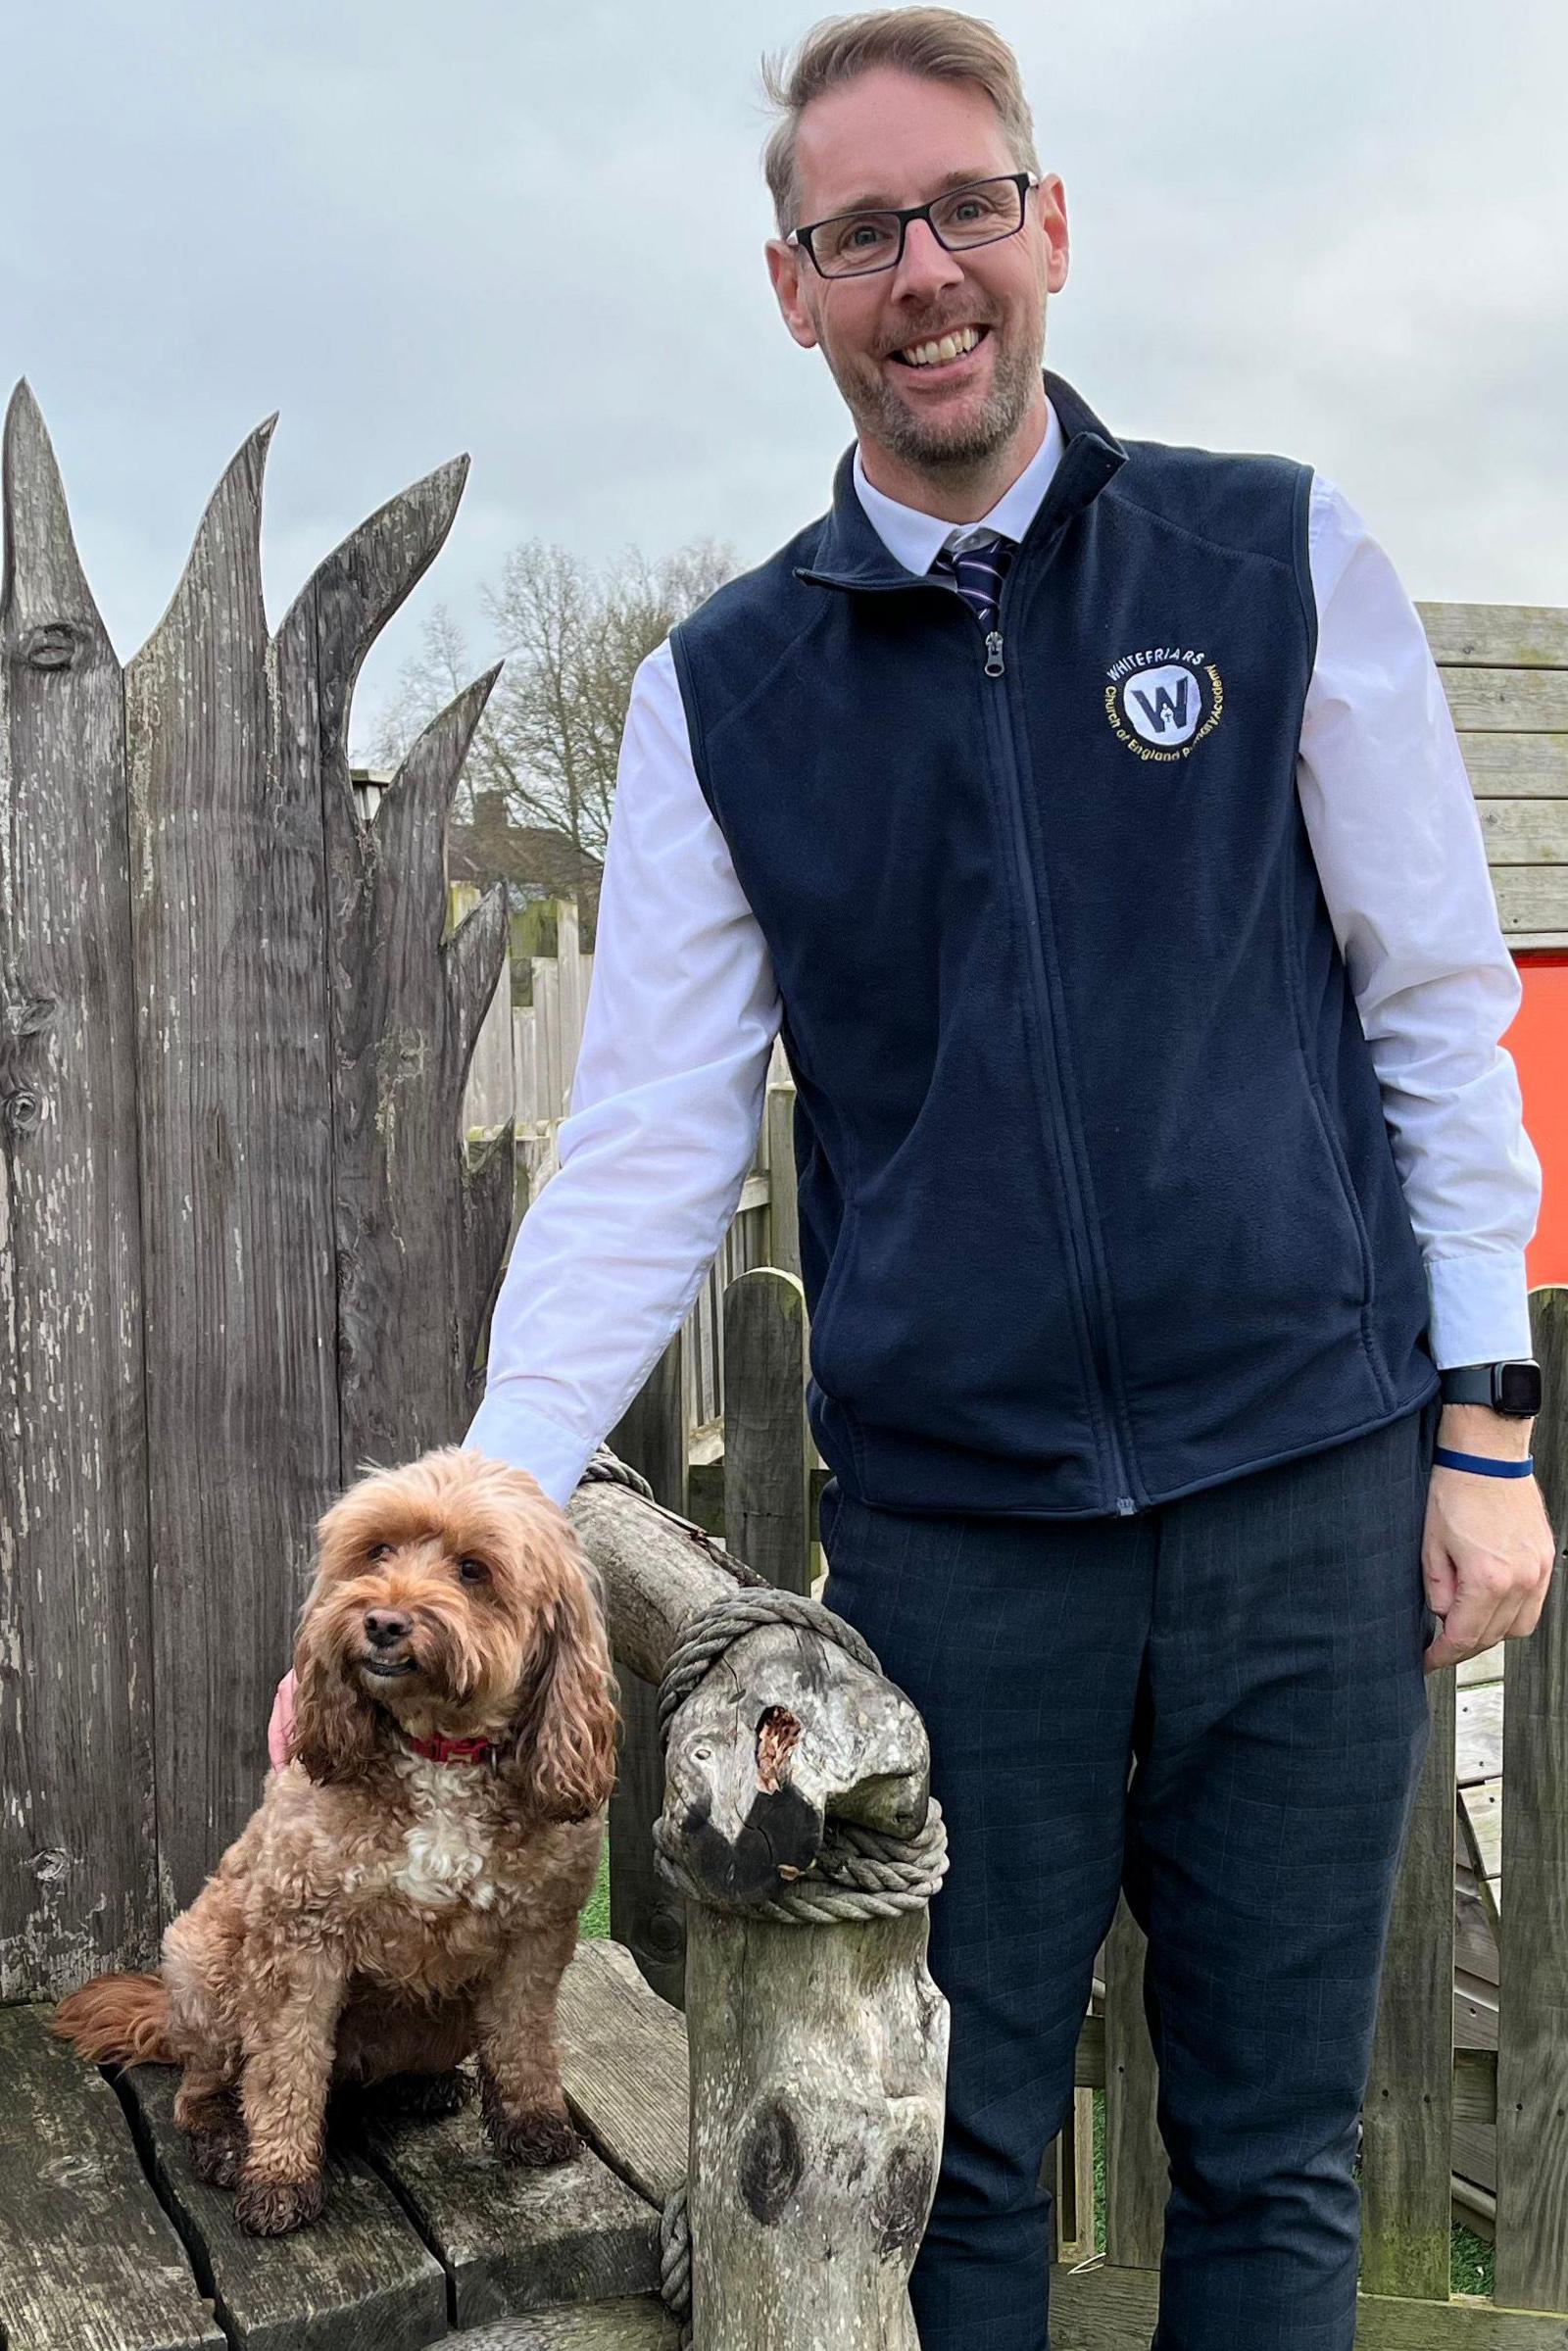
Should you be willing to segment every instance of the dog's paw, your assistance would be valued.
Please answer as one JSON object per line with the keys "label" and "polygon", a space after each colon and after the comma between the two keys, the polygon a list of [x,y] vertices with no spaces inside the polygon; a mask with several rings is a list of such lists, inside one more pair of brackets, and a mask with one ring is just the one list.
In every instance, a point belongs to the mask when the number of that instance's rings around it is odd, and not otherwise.
{"label": "dog's paw", "polygon": [[509,2116],[492,2111],[486,2118],[487,2132],[494,2149],[504,2159],[534,2167],[545,2167],[573,2162],[582,2151],[581,2138],[565,2116],[546,2109]]}
{"label": "dog's paw", "polygon": [[242,2175],[248,2153],[248,2139],[242,2123],[236,2119],[232,2125],[219,2125],[194,2131],[187,2135],[191,2160],[196,2178],[204,2183],[227,2189],[235,2187]]}
{"label": "dog's paw", "polygon": [[265,2182],[242,2178],[235,2198],[236,2223],[247,2232],[259,2236],[279,2236],[317,2221],[322,2212],[325,2199],[325,2180],[319,2173],[306,2180],[287,2182]]}

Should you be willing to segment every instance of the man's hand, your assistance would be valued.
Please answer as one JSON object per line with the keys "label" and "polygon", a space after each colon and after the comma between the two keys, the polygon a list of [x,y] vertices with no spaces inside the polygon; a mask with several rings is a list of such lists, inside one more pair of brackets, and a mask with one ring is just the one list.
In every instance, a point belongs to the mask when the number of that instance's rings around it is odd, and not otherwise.
{"label": "man's hand", "polygon": [[288,1761],[288,1741],[293,1722],[294,1677],[291,1670],[277,1687],[268,1730],[269,1756],[274,1769],[281,1769]]}
{"label": "man's hand", "polygon": [[[1425,1653],[1424,1666],[1429,1674],[1476,1654],[1503,1639],[1529,1636],[1539,1623],[1555,1558],[1555,1542],[1536,1479],[1496,1479],[1438,1465],[1432,1469],[1422,1550],[1423,1575],[1429,1604],[1444,1623],[1442,1632]],[[1522,1459],[1529,1450],[1530,1423],[1505,1419],[1484,1405],[1446,1405],[1437,1441],[1443,1447],[1502,1459]]]}

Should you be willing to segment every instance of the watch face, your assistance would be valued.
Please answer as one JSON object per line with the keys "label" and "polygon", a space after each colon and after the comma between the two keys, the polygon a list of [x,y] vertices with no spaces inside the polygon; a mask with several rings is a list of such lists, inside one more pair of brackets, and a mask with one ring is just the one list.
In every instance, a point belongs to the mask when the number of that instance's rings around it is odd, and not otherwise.
{"label": "watch face", "polygon": [[1498,1366],[1496,1376],[1497,1407],[1504,1412],[1525,1415],[1533,1414],[1539,1410],[1541,1397],[1541,1374],[1538,1366],[1530,1362],[1509,1362]]}

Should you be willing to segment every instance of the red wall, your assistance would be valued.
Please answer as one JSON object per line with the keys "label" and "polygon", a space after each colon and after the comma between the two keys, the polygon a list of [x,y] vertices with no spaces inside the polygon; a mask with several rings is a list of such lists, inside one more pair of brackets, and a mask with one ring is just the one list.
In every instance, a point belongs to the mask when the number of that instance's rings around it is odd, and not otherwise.
{"label": "red wall", "polygon": [[1524,989],[1523,1003],[1505,1041],[1519,1070],[1526,1129],[1541,1160],[1544,1179],[1539,1230],[1526,1258],[1530,1286],[1568,1285],[1568,954],[1523,952],[1516,958]]}

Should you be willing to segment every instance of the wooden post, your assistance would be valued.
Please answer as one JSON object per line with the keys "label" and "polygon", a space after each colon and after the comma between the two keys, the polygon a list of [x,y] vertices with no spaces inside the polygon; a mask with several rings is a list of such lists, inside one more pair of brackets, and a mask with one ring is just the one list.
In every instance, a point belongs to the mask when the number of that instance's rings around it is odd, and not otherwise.
{"label": "wooden post", "polygon": [[151,1614],[132,970],[122,675],[74,550],[62,485],[42,418],[24,384],[10,404],[4,446],[5,575],[0,634],[0,1999],[68,1988],[101,1967],[144,1965],[158,1945]]}
{"label": "wooden post", "polygon": [[730,1281],[724,1293],[724,1531],[726,1546],[779,1589],[808,1592],[812,1534],[808,1440],[804,1401],[808,1336],[804,1291],[798,1276],[762,1266]]}
{"label": "wooden post", "polygon": [[[1497,2074],[1497,2210],[1495,2239],[1495,2298],[1499,2304],[1530,2310],[1568,2311],[1568,1613],[1560,1559],[1540,1624],[1530,1640],[1509,1641],[1505,1647],[1501,1929]],[[1559,1543],[1568,1525],[1568,1288],[1535,1292],[1532,1298],[1534,1351],[1544,1370],[1544,1407],[1532,1438],[1540,1482]]]}
{"label": "wooden post", "polygon": [[1442,2303],[1449,2300],[1453,2094],[1455,1672],[1450,1669],[1427,1678],[1432,1735],[1398,1882],[1383,1972],[1374,2056],[1363,2108],[1361,2290]]}
{"label": "wooden post", "polygon": [[1156,2122],[1157,2075],[1143,2002],[1143,1977],[1147,1940],[1122,1896],[1105,1948],[1105,2249],[1108,2262],[1122,2268],[1158,2269],[1162,2249],[1164,2205],[1168,2191],[1168,2168]]}
{"label": "wooden post", "polygon": [[764,1116],[768,1184],[768,1259],[778,1269],[799,1276],[800,1264],[798,1202],[798,1178],[794,1151],[793,1132],[796,1092],[794,1084],[771,1080],[766,1088]]}
{"label": "wooden post", "polygon": [[[935,2189],[943,2120],[948,2007],[925,1968],[927,1911],[832,1926],[785,1926],[694,1902],[690,1911],[687,2012],[694,2099],[688,2207],[693,2244],[695,2351],[917,2351],[906,2286]],[[829,1815],[908,1837],[928,1814],[929,1758],[923,1724],[904,1694],[820,1635],[775,1622],[745,1633],[676,1714],[667,1756],[665,1822],[677,1859],[721,1901],[778,1892],[816,1856]],[[657,1680],[686,1625],[736,1587],[700,1540],[659,1519],[624,1489],[595,1483],[579,1488],[570,1515],[603,1580],[616,1662]]]}
{"label": "wooden post", "polygon": [[[611,1935],[631,1952],[651,1987],[678,2007],[685,1999],[686,1922],[682,1905],[656,1872],[653,1830],[664,1800],[663,1766],[658,1730],[657,1691],[637,1666],[616,1653],[621,1729],[616,1781],[609,1811]],[[657,1501],[686,1515],[687,1443],[681,1334],[677,1331],[631,1407],[611,1436],[611,1449],[648,1480]]]}

